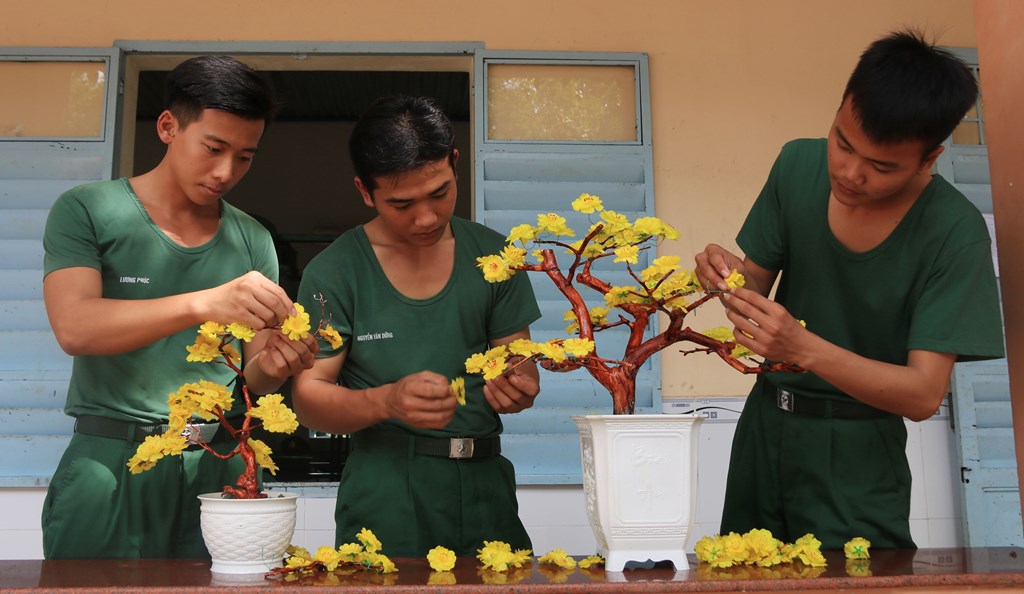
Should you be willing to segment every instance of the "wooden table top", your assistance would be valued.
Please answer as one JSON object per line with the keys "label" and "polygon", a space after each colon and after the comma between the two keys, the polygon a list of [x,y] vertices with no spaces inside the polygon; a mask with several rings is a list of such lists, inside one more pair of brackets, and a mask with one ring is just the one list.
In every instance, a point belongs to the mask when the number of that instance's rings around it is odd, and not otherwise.
{"label": "wooden table top", "polygon": [[741,567],[713,569],[690,558],[691,570],[676,571],[670,564],[615,573],[601,569],[567,570],[536,563],[502,573],[481,570],[475,558],[460,558],[453,572],[433,573],[424,559],[395,559],[399,572],[385,575],[359,570],[339,570],[333,573],[314,575],[295,580],[257,576],[242,579],[210,573],[208,560],[36,560],[0,561],[0,593],[9,594],[24,592],[144,592],[148,593],[223,592],[227,588],[278,594],[289,592],[381,592],[643,592],[770,591],[858,589],[862,592],[901,590],[963,590],[982,591],[1024,587],[1024,548],[986,548],[972,549],[872,550],[870,560],[848,563],[840,551],[825,551],[828,567],[812,568],[796,563],[771,568]]}

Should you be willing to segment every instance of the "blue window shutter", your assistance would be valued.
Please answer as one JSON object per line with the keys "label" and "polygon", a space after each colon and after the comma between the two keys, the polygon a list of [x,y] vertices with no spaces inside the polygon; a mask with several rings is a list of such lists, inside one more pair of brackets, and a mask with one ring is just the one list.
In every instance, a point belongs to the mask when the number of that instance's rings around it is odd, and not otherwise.
{"label": "blue window shutter", "polygon": [[[977,126],[979,144],[954,144],[952,136],[943,143],[944,151],[936,160],[936,169],[944,178],[958,189],[983,213],[993,213],[992,198],[987,145],[985,139],[983,99],[979,96],[973,111],[967,114],[963,121],[966,126]],[[960,59],[978,76],[978,61],[977,50],[973,48],[944,48]]]}
{"label": "blue window shutter", "polygon": [[[646,54],[477,51],[475,58],[474,135],[475,219],[503,234],[522,222],[537,225],[537,213],[555,212],[567,219],[568,225],[579,233],[590,227],[591,217],[572,211],[570,202],[584,192],[600,196],[606,208],[627,215],[631,220],[641,216],[654,216],[648,64]],[[637,138],[635,142],[550,142],[496,141],[487,138],[487,66],[517,63],[563,65],[629,65],[635,69]],[[532,408],[516,415],[504,415],[503,453],[515,464],[519,484],[581,484],[581,473],[578,434],[571,417],[580,414],[612,414],[612,400],[606,390],[583,370],[560,374],[541,371],[541,393]],[[563,316],[570,304],[545,275],[529,273],[543,316],[531,329],[534,341],[542,341],[567,336]],[[637,377],[637,413],[661,412],[660,369],[658,357],[651,357]],[[598,334],[598,351],[604,358],[621,358],[627,334],[612,329]],[[615,285],[633,284],[624,268],[607,260],[595,267],[601,278]],[[580,288],[590,307],[604,304],[603,296],[585,287]],[[644,251],[637,269],[642,269],[655,255]]]}
{"label": "blue window shutter", "polygon": [[43,230],[49,208],[63,191],[80,184],[105,179],[112,176],[116,103],[119,77],[119,53],[112,49],[0,48],[1,61],[98,61],[106,66],[106,97],[101,135],[95,138],[26,138],[0,137],[0,452],[0,487],[46,486],[72,434],[73,421],[62,413],[71,371],[71,358],[60,350],[47,320],[42,293]]}
{"label": "blue window shutter", "polygon": [[954,368],[952,387],[953,418],[956,432],[961,472],[962,523],[966,547],[1019,546],[1023,545],[1020,499],[1014,444],[1007,359],[990,361],[957,363]]}

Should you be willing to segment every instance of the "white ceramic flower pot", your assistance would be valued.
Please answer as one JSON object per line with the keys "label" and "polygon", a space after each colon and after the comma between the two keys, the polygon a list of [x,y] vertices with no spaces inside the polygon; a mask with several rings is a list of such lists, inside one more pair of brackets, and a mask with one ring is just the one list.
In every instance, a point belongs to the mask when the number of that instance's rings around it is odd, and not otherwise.
{"label": "white ceramic flower pot", "polygon": [[598,415],[574,416],[580,435],[584,488],[588,518],[606,562],[606,571],[621,572],[627,562],[671,561],[677,571],[688,569],[685,546],[692,529],[696,498],[698,432],[703,417],[696,415],[654,414],[650,415]]}
{"label": "white ceramic flower pot", "polygon": [[201,500],[200,517],[203,538],[212,558],[211,572],[223,574],[258,574],[282,566],[284,554],[292,539],[296,522],[296,506],[298,495],[293,493],[266,491],[268,497],[263,499],[235,499],[223,498],[221,493],[210,493],[197,496]]}

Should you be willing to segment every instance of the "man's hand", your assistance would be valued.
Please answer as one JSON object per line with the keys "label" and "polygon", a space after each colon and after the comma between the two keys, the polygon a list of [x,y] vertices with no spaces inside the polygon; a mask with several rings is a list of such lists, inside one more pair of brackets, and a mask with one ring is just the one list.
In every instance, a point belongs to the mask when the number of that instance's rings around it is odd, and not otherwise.
{"label": "man's hand", "polygon": [[[522,365],[508,373],[486,382],[484,389],[484,394],[488,402],[498,414],[506,413],[517,413],[531,407],[540,389],[536,371],[534,366],[534,373],[527,373]],[[532,361],[525,366],[533,366]]]}
{"label": "man's hand", "polygon": [[200,319],[214,321],[221,323],[240,323],[257,330],[276,326],[288,316],[294,313],[293,303],[281,287],[257,271],[252,271],[220,286],[198,292],[196,307],[201,309]]}
{"label": "man's hand", "polygon": [[386,405],[388,416],[415,427],[430,429],[441,429],[451,421],[458,404],[454,394],[451,390],[449,380],[442,375],[429,371],[423,371],[405,377],[391,385],[386,397]]}
{"label": "man's hand", "polygon": [[737,342],[770,361],[784,361],[801,365],[801,354],[811,335],[783,306],[754,291],[744,288],[738,288],[721,298],[727,309],[727,317],[735,326],[734,336]]}
{"label": "man's hand", "polygon": [[262,353],[257,359],[257,363],[263,372],[268,376],[284,380],[299,372],[312,367],[319,350],[319,343],[315,334],[311,333],[305,338],[300,340],[291,340],[279,331],[271,330],[261,352]]}
{"label": "man's hand", "polygon": [[728,287],[725,280],[734,268],[741,274],[746,273],[743,259],[715,244],[708,244],[703,252],[698,253],[695,257],[696,266],[695,271],[700,284],[708,290],[728,291]]}

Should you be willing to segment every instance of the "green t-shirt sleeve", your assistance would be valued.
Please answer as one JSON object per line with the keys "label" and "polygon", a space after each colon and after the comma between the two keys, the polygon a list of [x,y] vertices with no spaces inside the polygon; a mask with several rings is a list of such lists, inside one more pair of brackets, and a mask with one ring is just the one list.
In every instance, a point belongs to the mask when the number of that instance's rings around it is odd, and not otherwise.
{"label": "green t-shirt sleeve", "polygon": [[93,223],[87,210],[81,200],[80,194],[84,191],[81,186],[68,191],[61,195],[51,208],[46,221],[43,241],[44,247],[44,274],[65,268],[76,267],[90,267],[98,270],[102,268],[100,252]]}
{"label": "green t-shirt sleeve", "polygon": [[[489,340],[501,339],[526,328],[541,316],[530,280],[526,272],[519,272],[511,277],[508,281],[497,283],[495,287],[497,292],[490,318],[488,321],[487,336]],[[471,272],[479,274],[475,269]]]}
{"label": "green t-shirt sleeve", "polygon": [[999,298],[991,254],[991,243],[981,217],[965,219],[953,233],[972,239],[938,255],[934,271],[928,277],[912,317],[907,348],[959,354],[959,361],[981,360],[1004,356]]}
{"label": "green t-shirt sleeve", "polygon": [[783,154],[779,154],[775,161],[764,185],[747,216],[737,236],[737,243],[746,256],[758,265],[767,270],[778,271],[782,269],[785,261],[786,246],[780,190],[780,181],[783,165]]}

